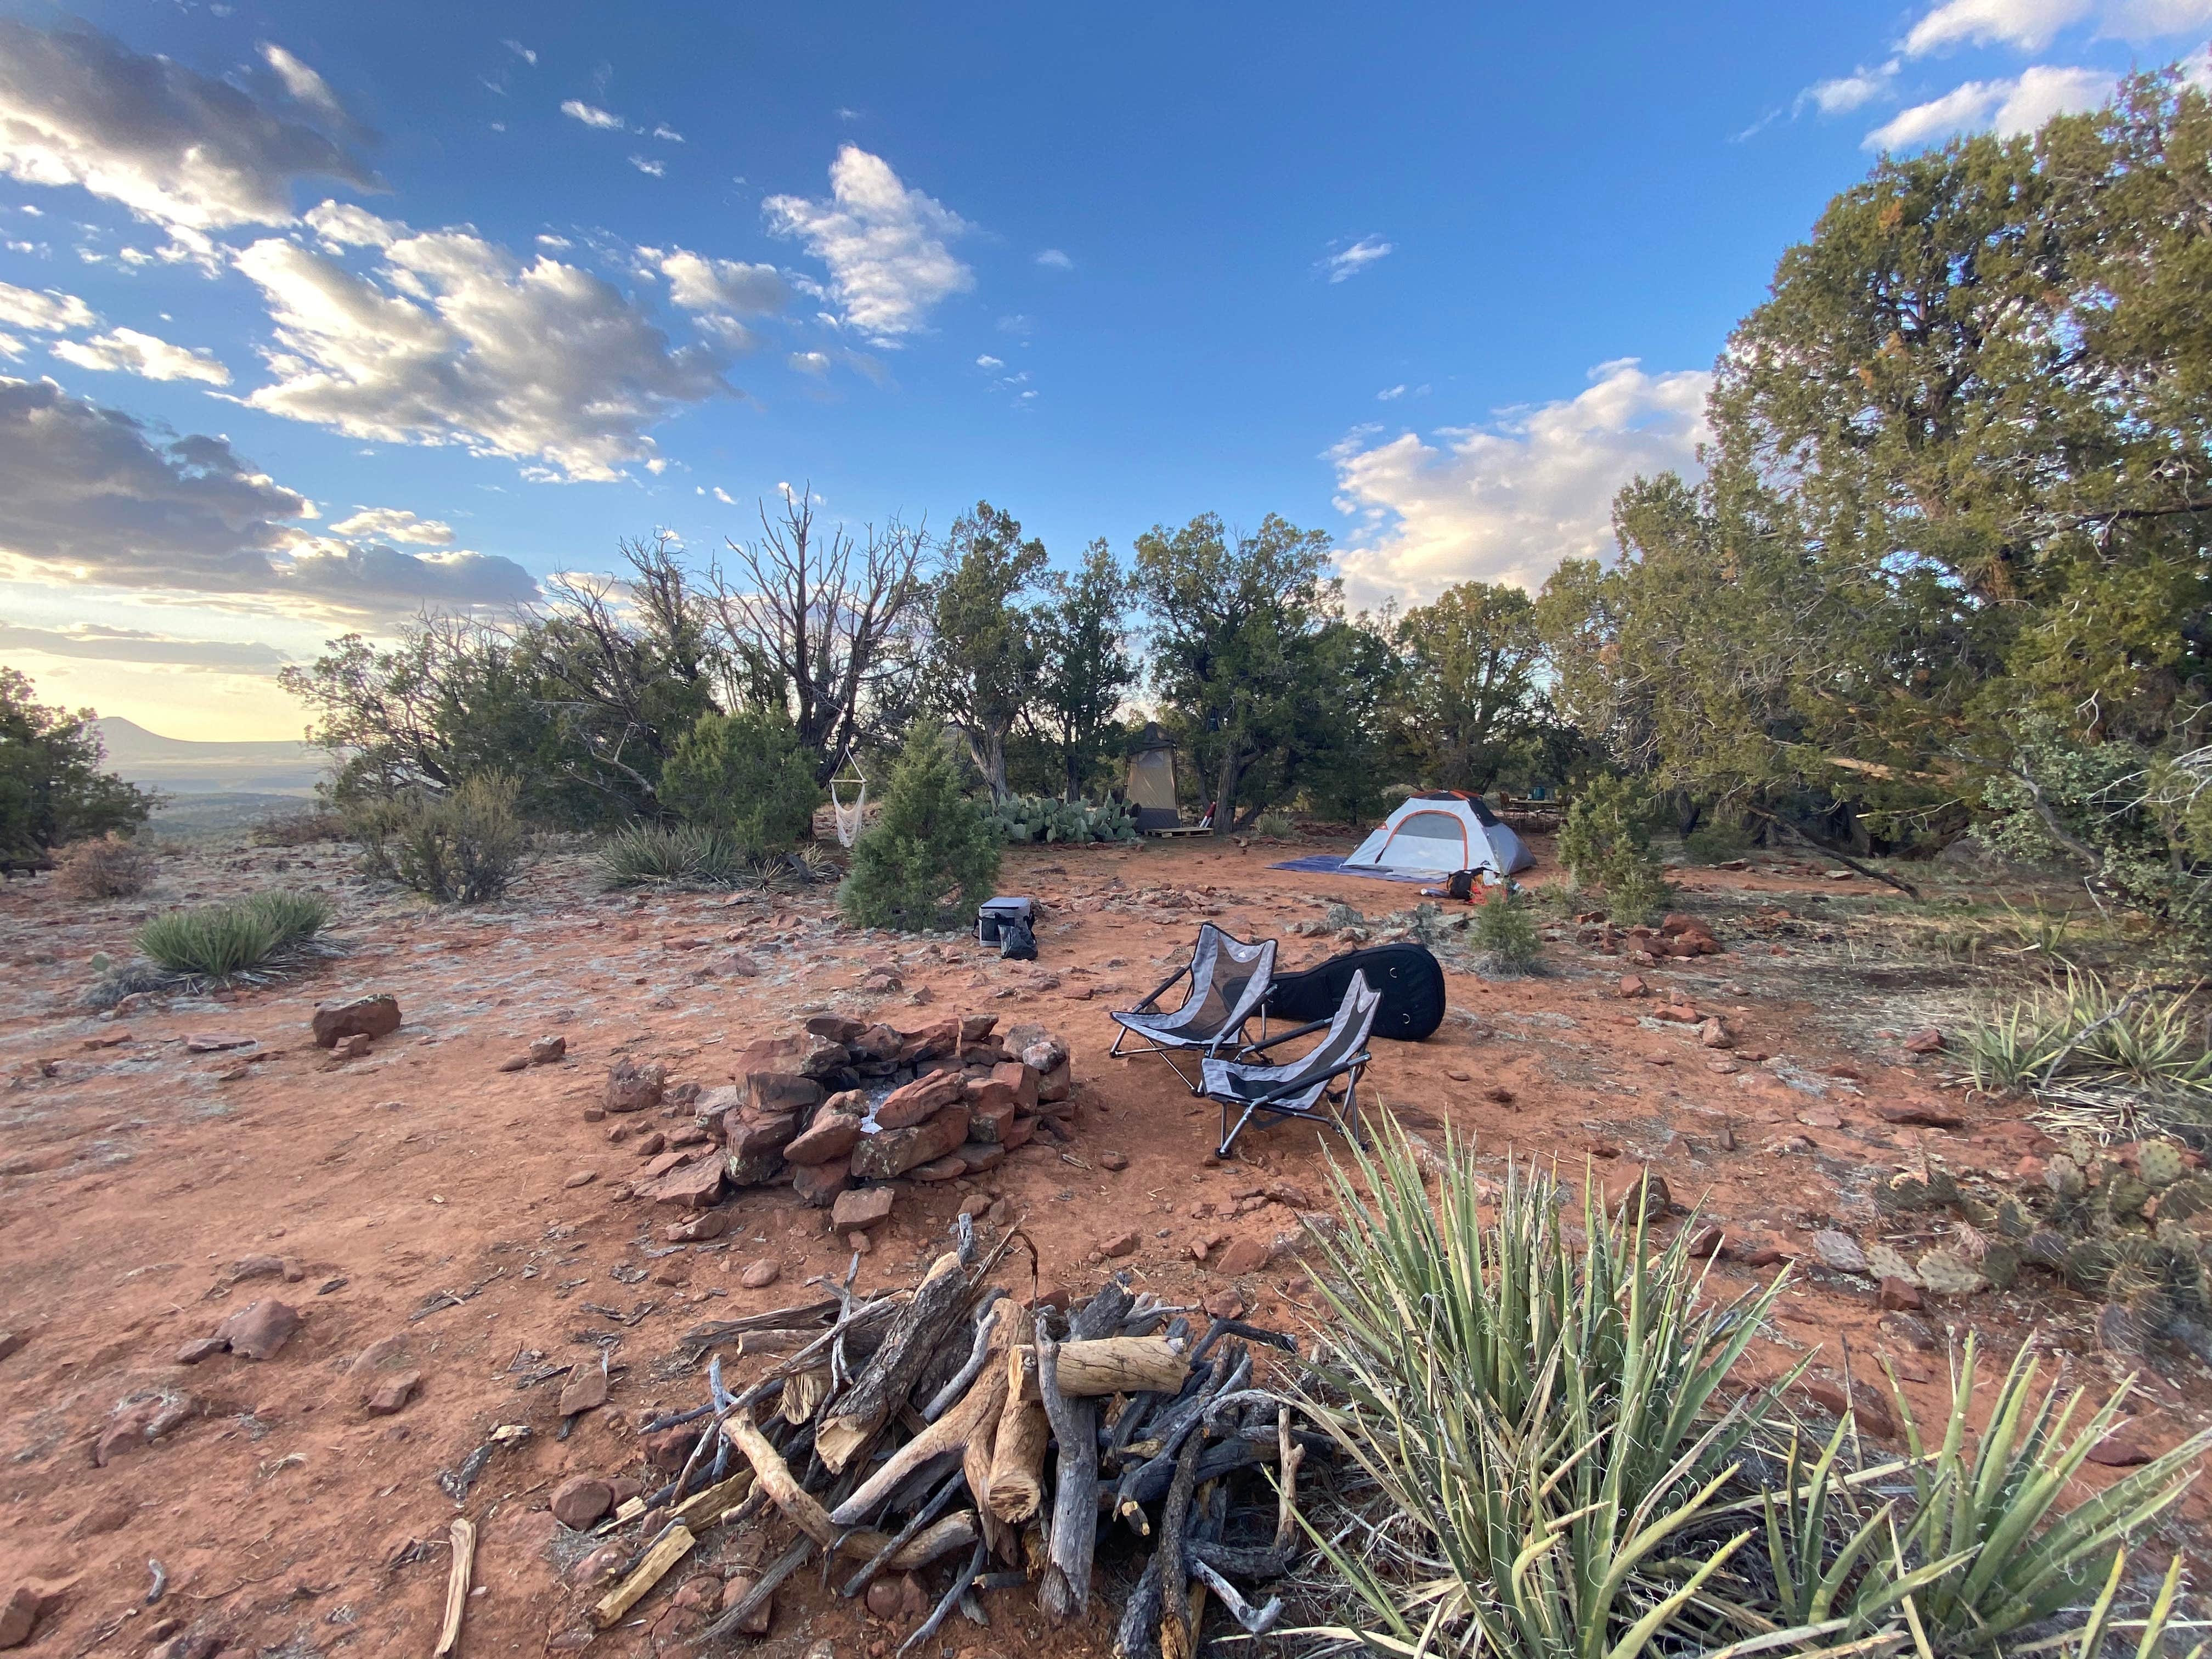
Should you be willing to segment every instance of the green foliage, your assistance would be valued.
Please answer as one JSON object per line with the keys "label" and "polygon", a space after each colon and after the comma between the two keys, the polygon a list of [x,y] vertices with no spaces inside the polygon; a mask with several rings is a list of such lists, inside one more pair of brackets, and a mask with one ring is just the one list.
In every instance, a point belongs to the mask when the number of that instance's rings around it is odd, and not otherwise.
{"label": "green foliage", "polygon": [[610,887],[650,885],[728,887],[745,883],[755,869],[744,848],[730,833],[709,824],[665,825],[640,823],[620,830],[606,839],[598,855],[604,878]]}
{"label": "green foliage", "polygon": [[1468,928],[1468,941],[1490,969],[1523,974],[1534,967],[1540,956],[1542,943],[1533,902],[1504,886],[1492,890],[1475,910]]}
{"label": "green foliage", "polygon": [[2094,972],[2068,966],[2061,981],[1961,1031],[1960,1039],[1967,1074],[1977,1087],[1999,1095],[2023,1090],[2051,1102],[2109,1115],[2115,1127],[2128,1128],[2139,1115],[2212,1120],[2212,1063],[2190,989],[2121,988]]}
{"label": "green foliage", "polygon": [[32,682],[17,670],[0,666],[0,858],[35,857],[66,842],[134,828],[145,821],[160,798],[100,769],[105,751],[90,709],[74,713],[35,703]]}
{"label": "green foliage", "polygon": [[[1723,1389],[1786,1281],[1722,1303],[1711,1302],[1685,1226],[1662,1249],[1648,1245],[1643,1217],[1609,1218],[1586,1193],[1574,1235],[1552,1180],[1512,1165],[1500,1190],[1477,1171],[1470,1149],[1449,1146],[1432,1200],[1403,1131],[1392,1127],[1352,1171],[1332,1172],[1345,1226],[1322,1243],[1332,1338],[1302,1406],[1371,1481],[1390,1518],[1348,1545],[1346,1533],[1308,1532],[1346,1586],[1352,1620],[1308,1632],[1392,1654],[1496,1655],[1500,1659],[1630,1659],[1650,1653],[1900,1652],[1994,1656],[2055,1625],[2087,1659],[2106,1626],[2110,1600],[2078,1612],[2116,1577],[2127,1546],[2176,1503],[2212,1437],[2204,1432],[2069,1506],[2065,1499],[2090,1450],[2118,1421],[2124,1386],[2097,1410],[2037,1385],[2039,1363],[2028,1344],[1986,1401],[1971,1340],[1961,1355],[1948,1411],[1926,1440],[1899,1396],[1910,1452],[1904,1463],[1860,1464],[1848,1421],[1809,1449],[1781,1404],[1798,1370],[1762,1386]],[[2152,1609],[2154,1627],[2171,1613],[2170,1595]]]}
{"label": "green foliage", "polygon": [[1035,710],[1058,750],[1066,797],[1078,798],[1116,748],[1120,733],[1115,721],[1124,696],[1139,681],[1138,660],[1128,645],[1127,613],[1136,599],[1136,588],[1103,539],[1091,542],[1080,567],[1073,573],[1053,573],[1045,579],[1049,599],[1036,618],[1042,658]]}
{"label": "green foliage", "polygon": [[334,913],[320,896],[299,890],[274,890],[236,900],[167,912],[145,923],[136,938],[137,950],[163,969],[173,974],[217,979],[252,972],[309,940],[327,926]]}
{"label": "green foliage", "polygon": [[467,778],[448,794],[436,795],[419,791],[366,803],[349,816],[354,835],[364,848],[364,865],[370,873],[396,881],[441,902],[479,903],[503,894],[529,852],[530,837],[519,811],[520,785],[513,776],[495,774]]}
{"label": "green foliage", "polygon": [[1006,739],[1034,699],[1045,664],[1042,621],[1022,597],[1042,571],[1048,555],[1041,540],[1023,538],[1021,526],[1011,514],[984,501],[955,521],[945,550],[946,567],[932,587],[933,635],[924,669],[927,692],[935,704],[958,723],[995,801],[1006,792]]}
{"label": "green foliage", "polygon": [[1592,777],[1577,795],[1564,820],[1556,847],[1559,859],[1574,875],[1577,886],[1601,888],[1615,921],[1630,924],[1656,920],[1670,896],[1657,862],[1650,853],[1649,805],[1630,779],[1602,774]]}
{"label": "green foliage", "polygon": [[690,823],[720,830],[751,856],[786,850],[807,836],[822,792],[815,782],[813,759],[800,744],[796,729],[781,708],[703,715],[677,745],[663,769],[661,799]]}
{"label": "green foliage", "polygon": [[1134,814],[1126,804],[1112,800],[1095,804],[1083,799],[1067,801],[1049,797],[1008,796],[994,809],[992,817],[1002,839],[1009,844],[1052,843],[1079,844],[1108,842],[1135,842],[1139,838]]}
{"label": "green foliage", "polygon": [[1255,833],[1260,836],[1275,839],[1286,839],[1296,834],[1297,823],[1286,814],[1271,811],[1260,813],[1255,817],[1252,827]]}
{"label": "green foliage", "polygon": [[1001,834],[987,809],[967,798],[939,728],[925,723],[914,728],[884,791],[883,812],[853,848],[849,872],[837,890],[840,910],[855,926],[924,931],[961,921],[993,893],[1000,859]]}
{"label": "green foliage", "polygon": [[1536,680],[1541,653],[1533,602],[1522,589],[1470,580],[1448,589],[1430,604],[1406,612],[1394,629],[1402,669],[1395,690],[1401,749],[1431,787],[1480,791],[1488,790],[1534,729],[1541,710]]}
{"label": "green foliage", "polygon": [[151,861],[139,844],[112,832],[104,836],[73,842],[64,848],[57,860],[56,879],[62,890],[76,898],[102,899],[132,896],[143,890],[151,875]]}
{"label": "green foliage", "polygon": [[1684,851],[1695,863],[1717,865],[1743,857],[1752,849],[1751,837],[1739,826],[1729,823],[1713,822],[1704,824],[1684,837]]}

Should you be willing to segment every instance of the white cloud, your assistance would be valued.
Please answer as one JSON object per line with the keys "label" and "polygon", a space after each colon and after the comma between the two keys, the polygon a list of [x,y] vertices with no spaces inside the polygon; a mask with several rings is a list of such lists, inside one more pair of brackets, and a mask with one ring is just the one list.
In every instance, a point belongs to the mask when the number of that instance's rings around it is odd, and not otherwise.
{"label": "white cloud", "polygon": [[2094,69],[2032,66],[2016,78],[1966,82],[1936,100],[1907,108],[1866,136],[1862,147],[1870,151],[1902,149],[1986,125],[2002,137],[2033,132],[2056,114],[2096,109],[2110,97],[2117,79],[2113,74]]}
{"label": "white cloud", "polygon": [[665,123],[656,124],[651,136],[657,139],[679,143],[686,142],[682,134],[675,131]]}
{"label": "white cloud", "polygon": [[830,269],[831,294],[842,308],[842,320],[884,343],[923,327],[929,308],[949,295],[973,289],[974,272],[951,254],[947,244],[969,228],[958,216],[924,192],[906,187],[886,161],[853,145],[842,146],[830,169],[831,197],[826,201],[787,195],[770,196],[763,205],[771,231],[799,240]]}
{"label": "white cloud", "polygon": [[97,371],[129,373],[158,381],[188,380],[218,386],[228,385],[231,378],[228,369],[208,352],[180,347],[152,336],[125,327],[118,327],[81,343],[65,340],[56,343],[51,349],[54,356],[82,368]]}
{"label": "white cloud", "polygon": [[641,173],[657,179],[665,176],[665,166],[662,161],[635,155],[628,157],[630,164]]}
{"label": "white cloud", "polygon": [[0,356],[13,360],[20,360],[25,354],[27,349],[24,342],[15,337],[0,331]]}
{"label": "white cloud", "polygon": [[712,489],[712,495],[716,501],[726,505],[736,505],[734,499],[721,487],[718,485]]}
{"label": "white cloud", "polygon": [[551,251],[559,252],[569,250],[574,245],[568,238],[551,234],[538,234],[534,239],[538,246]]}
{"label": "white cloud", "polygon": [[568,99],[560,105],[561,112],[586,125],[599,130],[626,131],[628,127],[622,117],[575,99]]}
{"label": "white cloud", "polygon": [[1906,54],[1916,57],[1963,44],[1981,45],[2004,44],[2035,52],[2048,45],[2059,31],[2081,20],[2094,9],[2095,0],[1945,0],[1914,25],[1902,45]]}
{"label": "white cloud", "polygon": [[773,265],[712,258],[678,247],[659,259],[658,270],[670,280],[672,299],[678,307],[693,311],[721,310],[761,315],[779,310],[789,301],[788,287]]}
{"label": "white cloud", "polygon": [[415,545],[447,546],[455,538],[451,526],[444,521],[422,519],[410,510],[385,507],[360,507],[350,516],[331,526],[331,535],[342,538],[378,539]]}
{"label": "white cloud", "polygon": [[351,246],[387,247],[401,238],[412,234],[404,222],[385,219],[354,204],[326,201],[310,210],[303,217],[325,246],[334,250]]}
{"label": "white cloud", "polygon": [[1020,338],[1026,338],[1034,330],[1033,319],[1025,314],[1015,313],[999,317],[995,325],[1000,331]]}
{"label": "white cloud", "polygon": [[232,596],[264,607],[392,617],[428,603],[456,606],[512,605],[533,597],[537,584],[520,566],[503,557],[459,550],[430,555],[403,554],[386,545],[311,535],[298,522],[313,516],[313,504],[240,458],[223,438],[198,434],[167,437],[126,414],[70,396],[51,383],[0,379],[0,563],[25,567],[45,581]]}
{"label": "white cloud", "polygon": [[1376,236],[1370,235],[1329,254],[1321,263],[1319,268],[1326,271],[1332,284],[1345,281],[1395,252],[1394,245]]}
{"label": "white cloud", "polygon": [[[0,19],[0,171],[31,185],[80,186],[174,231],[200,232],[246,223],[280,224],[291,221],[290,189],[295,179],[318,176],[340,179],[362,188],[381,188],[374,174],[319,127],[277,116],[246,92],[160,57],[135,54],[106,34],[81,24],[45,32],[14,19]],[[329,106],[301,106],[325,116],[337,107]]]}
{"label": "white cloud", "polygon": [[99,319],[82,299],[52,289],[42,293],[0,283],[0,322],[35,331],[52,331],[93,326]]}
{"label": "white cloud", "polygon": [[1806,88],[1796,102],[1800,110],[1809,105],[1824,116],[1848,113],[1887,94],[1899,65],[1893,62],[1872,70],[1861,69],[1851,75],[1823,81]]}
{"label": "white cloud", "polygon": [[0,649],[105,661],[149,664],[240,672],[273,672],[289,661],[284,653],[266,644],[254,641],[191,640],[149,631],[82,623],[53,629],[0,623]]}
{"label": "white cloud", "polygon": [[1048,247],[1039,251],[1034,257],[1034,261],[1037,265],[1050,269],[1066,270],[1073,269],[1073,261],[1070,256],[1060,249]]}
{"label": "white cloud", "polygon": [[975,361],[977,368],[988,371],[996,371],[1006,367],[1002,359],[987,354],[978,356]]}
{"label": "white cloud", "polygon": [[526,64],[533,67],[538,64],[538,52],[513,39],[506,39],[501,44]]}
{"label": "white cloud", "polygon": [[381,284],[283,240],[261,240],[235,256],[238,268],[264,291],[275,326],[276,348],[264,353],[275,380],[246,399],[255,407],[371,441],[463,446],[475,453],[543,460],[567,478],[608,480],[653,452],[645,428],[679,408],[727,392],[722,352],[703,343],[676,349],[641,310],[600,277],[544,256],[526,264],[507,249],[462,230],[416,234],[404,232],[381,248]]}
{"label": "white cloud", "polygon": [[1356,601],[1369,605],[1393,593],[1424,601],[1449,585],[1471,578],[1537,587],[1564,557],[1602,556],[1611,551],[1610,504],[1617,489],[1639,474],[1697,470],[1695,448],[1706,434],[1704,405],[1711,377],[1702,370],[1651,374],[1632,358],[1593,369],[1590,386],[1573,398],[1507,411],[1490,427],[1443,429],[1432,445],[1410,431],[1384,441],[1375,427],[1356,431],[1328,453],[1336,471],[1336,505],[1358,522],[1340,561]]}
{"label": "white cloud", "polygon": [[1401,383],[1379,392],[1376,394],[1377,401],[1393,401],[1403,397],[1408,389],[1406,384]]}
{"label": "white cloud", "polygon": [[343,124],[349,118],[321,75],[281,46],[265,42],[260,49],[264,60],[280,80],[290,98]]}
{"label": "white cloud", "polygon": [[827,353],[817,350],[791,353],[787,359],[787,366],[794,371],[818,378],[826,377],[832,362]]}

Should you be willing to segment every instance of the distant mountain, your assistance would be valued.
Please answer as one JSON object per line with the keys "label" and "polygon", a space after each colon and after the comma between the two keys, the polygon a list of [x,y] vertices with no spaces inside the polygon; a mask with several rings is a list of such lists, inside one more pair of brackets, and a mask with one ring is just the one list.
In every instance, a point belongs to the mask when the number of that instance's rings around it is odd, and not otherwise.
{"label": "distant mountain", "polygon": [[106,744],[107,769],[127,781],[176,793],[250,793],[307,796],[328,769],[327,757],[298,741],[204,742],[177,739],[159,735],[119,716],[106,716],[95,722]]}

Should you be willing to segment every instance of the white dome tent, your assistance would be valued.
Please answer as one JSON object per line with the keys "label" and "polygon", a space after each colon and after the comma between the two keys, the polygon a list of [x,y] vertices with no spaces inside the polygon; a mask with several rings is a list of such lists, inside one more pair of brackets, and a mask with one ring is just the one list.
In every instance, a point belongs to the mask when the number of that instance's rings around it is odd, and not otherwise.
{"label": "white dome tent", "polygon": [[1479,799],[1457,791],[1437,791],[1407,798],[1343,863],[1342,868],[1447,874],[1463,870],[1489,871],[1501,879],[1534,863],[1515,831],[1502,823]]}

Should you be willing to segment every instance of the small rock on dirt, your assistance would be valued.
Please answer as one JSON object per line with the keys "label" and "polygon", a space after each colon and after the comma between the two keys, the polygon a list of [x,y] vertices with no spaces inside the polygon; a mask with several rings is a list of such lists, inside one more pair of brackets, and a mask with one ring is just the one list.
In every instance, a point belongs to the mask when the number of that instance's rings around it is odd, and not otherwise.
{"label": "small rock on dirt", "polygon": [[745,1267],[740,1276],[740,1284],[744,1288],[756,1290],[766,1288],[775,1284],[781,1276],[781,1266],[775,1259],[764,1257],[753,1261]]}
{"label": "small rock on dirt", "polygon": [[1268,1246],[1261,1240],[1250,1237],[1241,1237],[1230,1242],[1209,1264],[1225,1277],[1235,1278],[1259,1271],[1266,1266],[1269,1256]]}
{"label": "small rock on dirt", "polygon": [[1884,1277],[1880,1282],[1878,1292],[1879,1304],[1883,1310],[1893,1311],[1918,1311],[1925,1304],[1919,1288],[1908,1281],[1894,1277]]}
{"label": "small rock on dirt", "polygon": [[1139,1245],[1140,1235],[1136,1230],[1130,1230],[1107,1239],[1099,1247],[1101,1254],[1108,1259],[1119,1259],[1134,1254]]}
{"label": "small rock on dirt", "polygon": [[832,1227],[840,1231],[863,1231],[880,1224],[890,1218],[896,1201],[896,1189],[888,1186],[855,1188],[839,1194],[831,1211]]}
{"label": "small rock on dirt", "polygon": [[422,1379],[419,1370],[409,1370],[388,1376],[380,1381],[369,1393],[365,1402],[365,1408],[370,1416],[387,1416],[396,1414],[408,1404]]}
{"label": "small rock on dirt", "polygon": [[42,1604],[41,1597],[30,1587],[19,1585],[9,1593],[4,1602],[0,1602],[0,1650],[18,1647],[28,1641],[38,1623]]}
{"label": "small rock on dirt", "polygon": [[565,1057],[567,1050],[565,1036],[553,1035],[538,1037],[530,1044],[526,1054],[528,1064],[541,1065],[555,1062]]}
{"label": "small rock on dirt", "polygon": [[559,1415],[569,1416],[604,1406],[609,1396],[608,1376],[598,1364],[581,1363],[572,1368],[562,1389],[558,1407]]}
{"label": "small rock on dirt", "polygon": [[1108,1151],[1098,1153],[1098,1161],[1101,1167],[1111,1172],[1119,1172],[1127,1170],[1129,1160],[1127,1154],[1118,1151]]}
{"label": "small rock on dirt", "polygon": [[311,1025],[314,1042],[322,1048],[333,1048],[342,1040],[356,1036],[374,1039],[398,1030],[403,1021],[398,1000],[388,994],[373,994],[343,1002],[319,1004],[312,1014]]}
{"label": "small rock on dirt", "polygon": [[269,1298],[258,1300],[223,1320],[216,1329],[215,1337],[227,1343],[232,1352],[250,1359],[264,1360],[272,1358],[305,1322],[295,1310],[279,1300]]}
{"label": "small rock on dirt", "polygon": [[597,1170],[583,1170],[572,1173],[564,1180],[563,1186],[565,1189],[576,1189],[588,1185],[597,1180]]}
{"label": "small rock on dirt", "polygon": [[593,1525],[612,1508],[612,1492],[607,1482],[594,1476],[579,1475],[564,1481],[556,1491],[550,1504],[554,1516],[571,1530],[581,1530]]}

